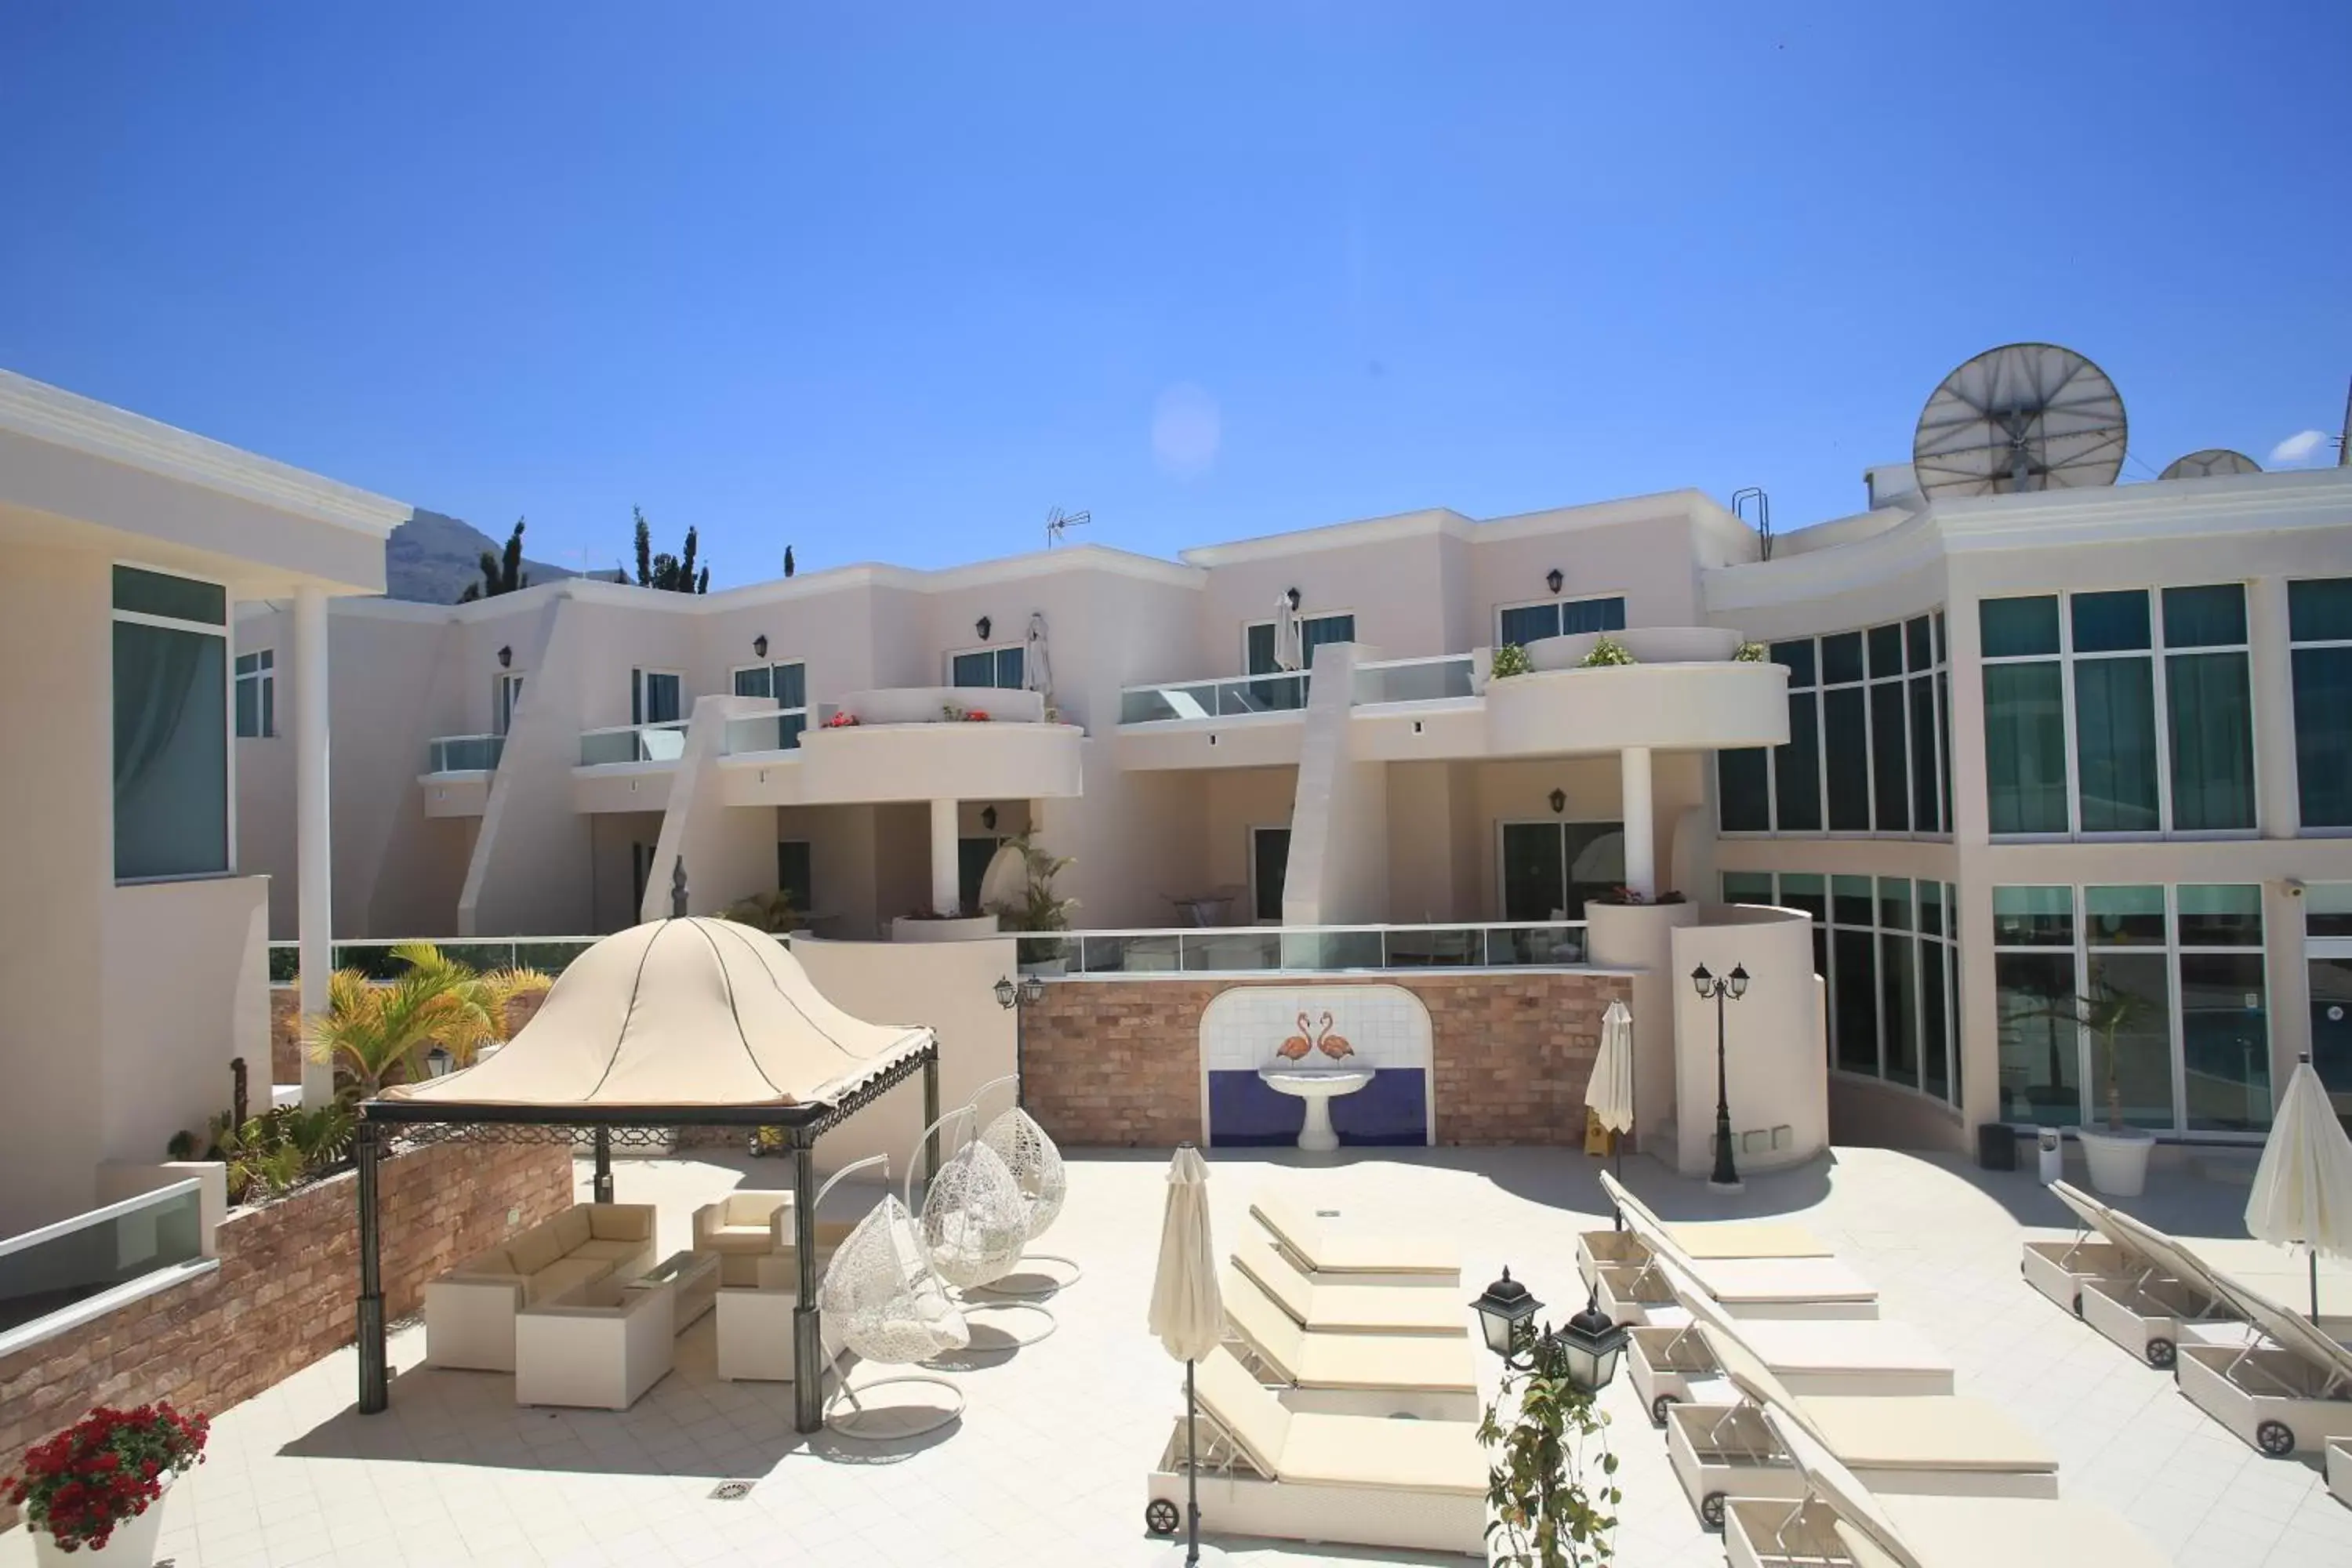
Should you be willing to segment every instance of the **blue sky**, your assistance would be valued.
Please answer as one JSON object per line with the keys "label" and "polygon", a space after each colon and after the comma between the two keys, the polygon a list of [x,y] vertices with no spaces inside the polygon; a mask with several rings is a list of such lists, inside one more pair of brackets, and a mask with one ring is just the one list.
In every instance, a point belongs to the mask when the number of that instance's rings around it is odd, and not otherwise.
{"label": "blue sky", "polygon": [[641,504],[666,538],[697,522],[719,584],[772,576],[788,541],[803,569],[874,558],[937,565],[1035,547],[1047,507],[1091,508],[1096,540],[1147,552],[1440,504],[1481,516],[1670,488],[1766,486],[1781,529],[1857,509],[1864,465],[1906,458],[1917,409],[1948,368],[1999,342],[2047,338],[2087,352],[2122,387],[2133,427],[2131,479],[2205,445],[2270,455],[2297,432],[2336,429],[2352,363],[2352,8],[2340,5],[1675,5],[817,6],[101,5],[15,0],[0,21],[0,364],[499,531],[528,513],[533,555],[579,566],[612,563]]}

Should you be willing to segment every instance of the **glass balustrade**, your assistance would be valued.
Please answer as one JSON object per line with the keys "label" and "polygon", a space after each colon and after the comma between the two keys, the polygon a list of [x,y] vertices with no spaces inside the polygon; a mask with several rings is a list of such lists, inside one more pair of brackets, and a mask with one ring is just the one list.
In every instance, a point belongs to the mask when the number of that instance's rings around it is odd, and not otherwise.
{"label": "glass balustrade", "polygon": [[[434,943],[445,956],[462,962],[481,973],[517,968],[531,969],[554,977],[599,939],[583,936],[488,941],[449,939]],[[408,967],[392,954],[398,942],[388,940],[336,943],[330,951],[334,968],[353,970],[372,980],[390,980]],[[271,984],[292,984],[299,978],[299,943],[273,942],[268,947],[268,975]]]}
{"label": "glass balustrade", "polygon": [[1355,672],[1354,700],[1358,705],[1437,700],[1472,696],[1473,658],[1467,655],[1433,658],[1384,662],[1359,667]]}
{"label": "glass balustrade", "polygon": [[1058,941],[1069,973],[1103,975],[1191,972],[1224,973],[1265,972],[1327,973],[1445,967],[1573,967],[1587,961],[1583,922],[1547,922],[1536,924],[1306,928],[1244,927],[1068,933]]}
{"label": "glass balustrade", "polygon": [[428,773],[495,771],[502,753],[505,736],[493,734],[481,734],[435,738],[428,742]]}
{"label": "glass balustrade", "polygon": [[11,1239],[0,1240],[0,1336],[150,1274],[195,1261],[204,1255],[199,1183],[190,1179]]}
{"label": "glass balustrade", "polygon": [[581,736],[581,766],[651,762],[675,762],[683,755],[686,721],[674,721],[653,724],[619,727],[585,731]]}
{"label": "glass balustrade", "polygon": [[797,750],[807,725],[807,715],[803,711],[756,714],[730,720],[725,731],[725,749],[728,755],[740,755]]}
{"label": "glass balustrade", "polygon": [[1309,679],[1304,672],[1136,687],[1122,692],[1120,723],[1131,724],[1299,710],[1306,706]]}

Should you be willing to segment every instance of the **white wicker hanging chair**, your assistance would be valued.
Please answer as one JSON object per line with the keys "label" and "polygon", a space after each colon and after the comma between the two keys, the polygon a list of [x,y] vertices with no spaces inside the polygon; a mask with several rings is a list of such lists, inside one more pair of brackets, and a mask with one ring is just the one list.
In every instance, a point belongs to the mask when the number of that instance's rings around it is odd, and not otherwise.
{"label": "white wicker hanging chair", "polygon": [[1027,1209],[1027,1238],[1034,1241],[1049,1228],[1060,1213],[1066,1196],[1066,1178],[1059,1150],[1043,1128],[1018,1106],[1008,1109],[986,1126],[978,1142],[993,1151],[1010,1169]]}
{"label": "white wicker hanging chair", "polygon": [[[1011,1167],[986,1143],[970,1139],[940,1165],[929,1182],[920,1209],[920,1234],[931,1266],[947,1284],[964,1289],[983,1286],[1003,1276],[1017,1263],[1028,1236],[1029,1206]],[[967,1106],[941,1121],[972,1114]],[[908,1202],[912,1208],[912,1170],[908,1179]]]}
{"label": "white wicker hanging chair", "polygon": [[[911,1215],[898,1198],[887,1192],[834,1251],[819,1286],[820,1332],[828,1368],[845,1348],[865,1361],[885,1365],[909,1365],[971,1344],[970,1328],[933,1268]],[[874,1380],[854,1388],[844,1376],[838,1396],[851,1407],[845,1415],[827,1412],[827,1426],[843,1436],[873,1439],[902,1438],[945,1425],[961,1413],[962,1394],[954,1384],[929,1375],[904,1375]],[[911,1428],[902,1422],[882,1431],[861,1429],[859,1395],[883,1385],[927,1383],[953,1394],[953,1405]],[[848,1172],[879,1163],[887,1169],[887,1157],[877,1155],[845,1167],[819,1190],[818,1200]]]}

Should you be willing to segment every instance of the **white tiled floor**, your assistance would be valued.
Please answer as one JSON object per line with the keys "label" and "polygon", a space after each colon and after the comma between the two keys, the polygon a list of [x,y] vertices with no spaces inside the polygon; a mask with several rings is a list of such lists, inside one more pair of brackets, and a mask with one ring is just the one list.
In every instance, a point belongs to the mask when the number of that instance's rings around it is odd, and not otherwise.
{"label": "white tiled floor", "polygon": [[[969,1400],[962,1422],[893,1453],[793,1433],[789,1386],[717,1382],[707,1319],[681,1341],[678,1369],[626,1414],[518,1410],[504,1377],[421,1370],[422,1330],[394,1338],[393,1410],[364,1420],[351,1413],[355,1359],[340,1353],[215,1419],[212,1459],[170,1495],[162,1551],[178,1568],[289,1568],[295,1564],[1069,1564],[1177,1563],[1181,1552],[1142,1533],[1143,1479],[1181,1404],[1181,1374],[1143,1330],[1165,1157],[1108,1153],[1072,1158],[1069,1206],[1044,1247],[1078,1258],[1087,1275],[1054,1302],[1061,1330],[1044,1342],[954,1372]],[[1990,1175],[1911,1156],[1860,1149],[1825,1168],[1752,1181],[1745,1196],[1724,1201],[1637,1161],[1630,1179],[1669,1219],[1800,1214],[1881,1288],[1885,1314],[1923,1328],[1955,1356],[1963,1390],[1998,1400],[2059,1449],[2063,1492],[2118,1507],[2183,1563],[2203,1568],[2338,1568],[2352,1561],[2352,1510],[2328,1498],[2315,1467],[2259,1458],[2177,1394],[2169,1376],[2140,1365],[2030,1290],[2017,1274],[2020,1239],[2064,1217],[2026,1174]],[[1572,1236],[1602,1210],[1587,1159],[1559,1150],[1402,1151],[1276,1176],[1318,1183],[1318,1204],[1454,1237],[1466,1255],[1465,1300],[1506,1263],[1536,1291],[1573,1310]],[[1622,1377],[1606,1397],[1624,1494],[1616,1560],[1626,1568],[1721,1563],[1719,1539],[1702,1532],[1667,1468],[1663,1447]],[[727,1186],[781,1184],[782,1163],[700,1160],[623,1163],[620,1197],[661,1204],[664,1249],[685,1245],[691,1206]],[[2236,1235],[2244,1190],[2159,1173],[2139,1212],[2182,1235]],[[1219,1237],[1241,1235],[1248,1194],[1286,1158],[1218,1156],[1211,1161]],[[1225,1561],[1285,1568],[1360,1561],[1433,1561],[1228,1540]],[[0,1568],[31,1562],[22,1530],[0,1537]],[[711,1501],[711,1487],[727,1477],[758,1482],[743,1501]]]}

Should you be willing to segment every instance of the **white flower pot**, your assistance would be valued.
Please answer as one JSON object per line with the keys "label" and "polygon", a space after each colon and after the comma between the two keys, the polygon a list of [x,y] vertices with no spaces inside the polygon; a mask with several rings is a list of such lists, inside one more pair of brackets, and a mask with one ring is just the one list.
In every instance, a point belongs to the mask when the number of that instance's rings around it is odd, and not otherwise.
{"label": "white flower pot", "polygon": [[920,920],[905,917],[893,918],[891,928],[891,941],[900,942],[933,942],[982,940],[999,935],[999,919],[995,914],[940,920]]}
{"label": "white flower pot", "polygon": [[48,1531],[37,1529],[30,1531],[37,1568],[151,1568],[155,1562],[163,1508],[172,1481],[166,1477],[163,1493],[140,1514],[120,1524],[101,1550],[84,1545],[69,1552],[59,1546]]}
{"label": "white flower pot", "polygon": [[2110,1196],[2128,1197],[2140,1195],[2144,1188],[2149,1156],[2155,1142],[2153,1135],[2144,1130],[2127,1129],[2120,1132],[2083,1127],[2075,1133],[2084,1147],[2090,1184],[2096,1192]]}

